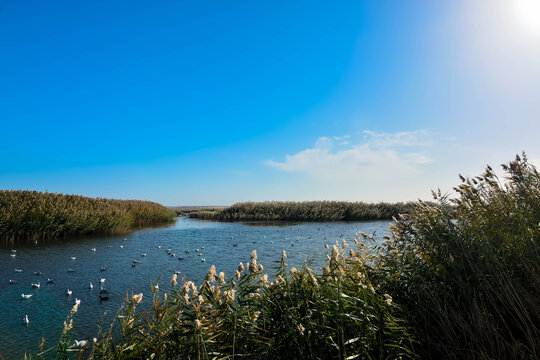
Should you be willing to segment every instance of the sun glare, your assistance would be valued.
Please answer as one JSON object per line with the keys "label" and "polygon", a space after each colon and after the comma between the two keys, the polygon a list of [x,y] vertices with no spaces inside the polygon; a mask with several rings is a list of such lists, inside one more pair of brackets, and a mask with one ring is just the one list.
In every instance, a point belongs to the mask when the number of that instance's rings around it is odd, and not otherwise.
{"label": "sun glare", "polygon": [[514,0],[514,9],[517,16],[519,22],[522,27],[535,35],[540,36],[540,0]]}

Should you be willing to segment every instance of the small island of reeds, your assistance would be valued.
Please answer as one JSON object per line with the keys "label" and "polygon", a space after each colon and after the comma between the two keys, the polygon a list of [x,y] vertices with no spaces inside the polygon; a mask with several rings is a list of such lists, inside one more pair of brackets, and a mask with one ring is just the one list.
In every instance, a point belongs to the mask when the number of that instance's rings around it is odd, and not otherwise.
{"label": "small island of reeds", "polygon": [[13,190],[0,190],[0,241],[11,242],[44,239],[60,238],[88,234],[109,234],[122,233],[130,229],[161,223],[171,222],[175,216],[175,212],[159,204],[150,201],[109,199],[103,198],[92,198],[76,195],[69,195],[45,192]]}
{"label": "small island of reeds", "polygon": [[408,214],[414,207],[413,203],[409,202],[388,203],[384,202],[375,203],[334,201],[306,201],[302,202],[288,201],[269,201],[265,202],[241,202],[225,208],[194,210],[187,212],[187,216],[206,220],[225,221],[287,221],[310,222],[355,221],[389,220],[401,214]]}

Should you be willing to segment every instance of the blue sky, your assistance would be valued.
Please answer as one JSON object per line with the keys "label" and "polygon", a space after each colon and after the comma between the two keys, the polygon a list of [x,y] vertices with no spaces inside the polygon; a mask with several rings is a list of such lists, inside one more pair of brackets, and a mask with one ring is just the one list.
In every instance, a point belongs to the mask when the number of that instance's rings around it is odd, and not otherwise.
{"label": "blue sky", "polygon": [[432,188],[448,191],[457,183],[457,174],[476,175],[487,164],[498,165],[524,149],[535,164],[540,160],[540,0],[478,1],[272,1],[40,1],[0,0],[0,189],[26,189],[104,197],[147,199],[170,205],[226,205],[239,201],[332,199],[358,201],[394,201],[428,199]]}

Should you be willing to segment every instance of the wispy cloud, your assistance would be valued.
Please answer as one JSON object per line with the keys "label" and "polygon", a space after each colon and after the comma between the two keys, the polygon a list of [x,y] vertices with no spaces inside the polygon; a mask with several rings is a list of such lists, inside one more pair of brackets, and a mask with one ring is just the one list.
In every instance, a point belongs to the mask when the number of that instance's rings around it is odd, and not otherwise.
{"label": "wispy cloud", "polygon": [[425,131],[420,131],[389,133],[381,133],[366,130],[357,137],[350,136],[320,137],[315,143],[314,147],[303,150],[295,154],[285,156],[285,160],[281,161],[268,160],[266,164],[276,169],[287,172],[302,172],[321,180],[329,180],[340,179],[347,180],[370,179],[381,179],[387,177],[410,177],[415,175],[420,167],[433,161],[424,151],[432,142],[429,133]]}

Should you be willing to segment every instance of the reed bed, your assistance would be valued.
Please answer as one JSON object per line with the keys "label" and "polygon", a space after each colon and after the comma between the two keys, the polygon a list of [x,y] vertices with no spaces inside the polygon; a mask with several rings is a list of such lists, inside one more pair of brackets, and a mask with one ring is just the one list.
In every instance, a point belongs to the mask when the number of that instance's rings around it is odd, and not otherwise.
{"label": "reed bed", "polygon": [[67,237],[93,233],[122,233],[129,229],[154,224],[169,222],[175,218],[175,212],[159,204],[147,201],[106,199],[102,198],[91,198],[75,195],[67,195],[54,193],[31,191],[18,191],[0,190],[0,241],[9,242]]}
{"label": "reed bed", "polygon": [[419,341],[417,350],[427,358],[510,359],[540,359],[540,176],[524,155],[502,166],[506,177],[502,183],[489,165],[482,175],[467,179],[461,176],[462,183],[455,189],[458,195],[455,199],[438,193],[433,193],[440,206],[420,203],[410,215],[401,217],[393,226],[393,238],[385,246],[385,257],[379,266],[380,276],[378,282],[401,306],[401,315],[407,319]]}
{"label": "reed bed", "polygon": [[360,202],[326,201],[286,202],[271,201],[267,202],[242,202],[223,209],[194,211],[189,213],[188,216],[201,219],[223,221],[301,221],[312,222],[335,221],[353,221],[386,220],[411,211],[414,206],[413,203],[388,203],[382,202],[373,204]]}

